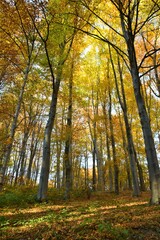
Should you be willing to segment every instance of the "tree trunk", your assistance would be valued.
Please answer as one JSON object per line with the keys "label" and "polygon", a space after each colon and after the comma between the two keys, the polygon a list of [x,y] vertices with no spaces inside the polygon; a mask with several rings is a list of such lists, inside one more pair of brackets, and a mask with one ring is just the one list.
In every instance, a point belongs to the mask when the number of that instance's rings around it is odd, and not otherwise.
{"label": "tree trunk", "polygon": [[131,71],[135,95],[139,113],[141,123],[144,137],[145,147],[147,158],[149,171],[149,175],[151,184],[151,189],[152,193],[151,202],[152,204],[156,204],[159,203],[160,195],[160,177],[158,160],[157,158],[155,146],[153,138],[149,119],[141,93],[140,88],[140,81],[134,52],[134,48],[133,47],[129,49],[130,55],[130,59]]}
{"label": "tree trunk", "polygon": [[112,192],[113,190],[113,178],[112,167],[111,160],[110,145],[109,137],[108,133],[108,129],[109,127],[107,123],[107,117],[108,119],[106,112],[106,104],[105,101],[103,105],[102,106],[103,110],[103,114],[105,119],[104,125],[105,124],[106,140],[107,154],[107,158],[108,162],[106,162],[106,170],[108,165],[108,175],[109,191]]}
{"label": "tree trunk", "polygon": [[[115,68],[112,57],[110,46],[109,47],[110,57],[113,71],[114,75],[115,84],[118,97],[121,108],[122,108],[124,119],[126,131],[128,146],[128,151],[130,162],[130,166],[132,175],[133,189],[133,196],[140,196],[140,191],[139,187],[138,176],[137,172],[135,156],[134,151],[133,140],[131,131],[128,119],[128,113],[127,109],[126,98],[125,94],[123,81],[122,70],[120,65],[119,58],[118,59],[118,68],[120,77],[121,87],[121,93],[120,95],[119,89],[117,77],[116,73]],[[121,95],[122,93],[122,97],[121,99]]]}
{"label": "tree trunk", "polygon": [[122,135],[123,142],[123,146],[125,157],[126,168],[127,174],[128,187],[131,191],[132,189],[132,183],[130,169],[129,161],[128,156],[129,155],[128,152],[128,148],[124,131],[123,126],[121,122],[121,118],[120,120],[120,123]]}
{"label": "tree trunk", "polygon": [[116,151],[115,144],[114,133],[113,128],[112,117],[111,113],[112,109],[112,101],[110,89],[109,90],[109,121],[110,129],[111,141],[112,149],[113,159],[114,175],[114,185],[115,193],[118,194],[119,194],[119,169],[116,156]]}
{"label": "tree trunk", "polygon": [[90,117],[88,112],[88,123],[91,137],[92,141],[91,145],[92,153],[92,161],[93,165],[92,170],[92,185],[93,191],[96,191],[96,185],[97,181],[96,172],[96,139],[95,132],[96,124],[94,121],[93,126],[93,133],[92,131],[90,121]]}
{"label": "tree trunk", "polygon": [[[41,202],[47,200],[48,187],[48,183],[50,166],[50,151],[51,135],[53,127],[56,114],[57,102],[58,94],[62,75],[62,71],[64,64],[67,59],[70,52],[74,37],[74,33],[71,38],[69,46],[67,50],[65,49],[67,43],[64,38],[63,44],[59,44],[60,49],[59,60],[57,66],[57,75],[55,80],[55,77],[51,59],[50,58],[48,48],[48,43],[47,41],[50,33],[50,29],[48,24],[47,32],[48,36],[47,38],[43,38],[43,37],[37,28],[36,29],[44,45],[46,56],[51,76],[53,89],[52,92],[52,96],[49,114],[49,117],[46,126],[44,135],[43,146],[43,155],[41,171],[40,177],[39,188],[37,196],[37,200]],[[34,26],[36,27],[36,25],[34,22]]]}
{"label": "tree trunk", "polygon": [[89,185],[89,178],[88,165],[88,160],[87,149],[87,145],[86,143],[86,148],[85,161],[85,187],[86,189]]}
{"label": "tree trunk", "polygon": [[57,80],[56,88],[53,90],[52,95],[51,103],[50,107],[49,116],[46,126],[44,135],[43,146],[43,155],[41,171],[40,177],[39,188],[37,196],[37,200],[41,202],[47,200],[48,187],[48,183],[50,166],[50,149],[51,135],[54,122],[56,113],[57,101],[58,94],[60,82],[60,80]]}
{"label": "tree trunk", "polygon": [[103,158],[103,154],[102,147],[103,149],[102,142],[102,137],[100,138],[101,140],[100,145],[101,147],[99,151],[98,146],[96,151],[97,153],[97,163],[98,179],[97,190],[102,191],[104,191],[104,167]]}
{"label": "tree trunk", "polygon": [[61,148],[62,150],[61,144],[62,146],[61,140],[59,141],[57,141],[56,145],[57,143],[57,161],[56,176],[56,180],[57,184],[56,185],[57,189],[61,190],[60,189],[61,185],[60,170],[60,166],[61,162],[60,163],[61,155]]}
{"label": "tree trunk", "polygon": [[[40,163],[40,153],[38,157],[37,158],[37,162],[35,158],[34,164],[36,167],[34,179],[35,186],[37,184],[38,174],[39,176],[39,171],[40,167],[38,166],[40,166],[39,161]],[[40,150],[39,153],[41,152]],[[33,177],[32,178],[33,180]]]}
{"label": "tree trunk", "polygon": [[18,177],[20,166],[20,160],[19,158],[18,163],[16,168],[16,172],[14,182],[15,187],[16,186],[18,181]]}
{"label": "tree trunk", "polygon": [[97,181],[96,172],[96,153],[95,142],[94,144],[95,140],[94,138],[93,143],[92,153],[92,157],[93,161],[92,159],[93,163],[92,175],[92,179],[93,191],[96,191],[96,185]]}
{"label": "tree trunk", "polygon": [[30,153],[29,163],[27,171],[27,178],[28,182],[30,181],[31,177],[31,172],[34,158],[36,153],[38,142],[38,138],[35,139],[35,131],[33,131],[32,136],[31,142]]}
{"label": "tree trunk", "polygon": [[[58,128],[58,122],[56,117],[55,122],[55,134],[57,139],[56,144],[56,156],[57,160],[56,165],[56,188],[60,190],[61,186],[65,187],[64,186],[65,179],[64,174],[61,182],[61,161],[62,147],[63,141],[64,125],[64,120],[65,116],[64,118],[65,107],[66,103],[64,103],[62,111],[61,121],[60,126],[61,124],[61,129]],[[64,170],[63,173],[63,175],[65,171],[64,168],[65,170],[64,162],[64,158],[63,160],[63,164],[62,162]]]}
{"label": "tree trunk", "polygon": [[141,86],[138,68],[137,64],[135,51],[134,44],[134,38],[132,34],[131,28],[130,26],[128,31],[124,28],[124,24],[123,17],[121,18],[122,22],[122,29],[124,32],[125,39],[127,44],[129,58],[131,73],[134,91],[136,101],[138,109],[141,124],[144,138],[145,148],[147,158],[150,182],[152,195],[151,198],[151,204],[159,204],[160,198],[160,173],[158,161],[155,146],[149,119],[146,109],[145,105],[144,100],[141,93]]}
{"label": "tree trunk", "polygon": [[137,170],[136,165],[136,161],[134,151],[134,146],[131,130],[129,125],[128,118],[126,114],[126,112],[124,112],[124,117],[126,129],[126,133],[128,142],[128,149],[130,160],[130,166],[132,175],[133,189],[133,196],[137,196],[136,197],[140,196],[140,190],[139,186]]}
{"label": "tree trunk", "polygon": [[142,191],[146,191],[146,189],[143,175],[143,170],[141,165],[137,159],[137,165],[139,177],[140,185],[140,190]]}
{"label": "tree trunk", "polygon": [[113,190],[113,174],[111,160],[110,146],[109,141],[109,137],[107,133],[106,138],[107,151],[108,161],[108,169],[109,183],[109,191],[112,192]]}
{"label": "tree trunk", "polygon": [[[26,147],[29,135],[29,129],[26,129],[26,133],[25,131],[24,136],[22,143],[22,145],[20,153],[20,160],[19,158],[20,164],[20,172],[19,177],[23,179],[25,170],[25,161]],[[23,185],[23,182],[22,183]]]}
{"label": "tree trunk", "polygon": [[1,186],[3,186],[8,164],[10,160],[10,157],[12,150],[13,143],[16,129],[18,120],[18,118],[20,111],[23,98],[23,96],[25,88],[28,78],[28,76],[30,68],[30,64],[29,62],[25,72],[24,79],[20,92],[17,104],[16,109],[12,123],[11,128],[9,139],[9,143],[6,148],[6,151],[4,156],[3,163],[4,163],[1,170],[0,171],[2,173]]}
{"label": "tree trunk", "polygon": [[72,60],[71,70],[71,75],[69,78],[69,97],[68,114],[67,121],[66,136],[65,149],[64,156],[64,160],[66,173],[65,178],[66,176],[65,187],[65,196],[64,196],[66,200],[69,199],[70,199],[70,192],[72,188],[72,119],[73,99],[72,101],[73,95],[73,76],[74,60]]}

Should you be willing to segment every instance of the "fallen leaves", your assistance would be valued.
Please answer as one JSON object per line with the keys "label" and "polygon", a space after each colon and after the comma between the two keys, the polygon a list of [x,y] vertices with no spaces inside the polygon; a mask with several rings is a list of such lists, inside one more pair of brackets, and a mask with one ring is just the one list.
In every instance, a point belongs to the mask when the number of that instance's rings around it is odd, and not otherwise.
{"label": "fallen leaves", "polygon": [[118,240],[135,240],[156,240],[160,239],[160,206],[149,206],[146,201],[146,196],[142,196],[141,198],[131,198],[128,194],[117,196],[107,194],[97,198],[95,196],[89,201],[78,200],[67,202],[63,202],[59,204],[51,204],[53,203],[30,205],[27,209],[6,208],[2,208],[0,214],[1,230],[1,234],[0,236],[2,240],[19,240],[86,240],[95,240],[99,239]]}

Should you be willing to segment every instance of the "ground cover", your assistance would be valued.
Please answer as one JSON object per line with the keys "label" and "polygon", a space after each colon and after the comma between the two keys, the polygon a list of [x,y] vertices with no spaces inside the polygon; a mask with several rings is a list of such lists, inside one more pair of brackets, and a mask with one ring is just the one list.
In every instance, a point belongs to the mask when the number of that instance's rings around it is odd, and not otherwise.
{"label": "ground cover", "polygon": [[[60,199],[49,200],[48,203],[37,203],[29,198],[28,202],[25,201],[25,196],[22,202],[22,194],[19,198],[19,205],[18,202],[18,198],[13,202],[6,201],[6,205],[2,205],[0,209],[0,240],[10,239],[15,240],[17,239],[22,240],[96,240],[133,240],[160,240],[160,206],[150,206],[148,203],[149,193],[143,193],[141,197],[137,198],[131,197],[131,193],[125,192],[117,196],[113,194],[106,193],[100,194],[93,194],[89,200],[84,196],[73,197],[71,201],[64,201]],[[0,198],[0,202],[3,197],[1,193]]]}

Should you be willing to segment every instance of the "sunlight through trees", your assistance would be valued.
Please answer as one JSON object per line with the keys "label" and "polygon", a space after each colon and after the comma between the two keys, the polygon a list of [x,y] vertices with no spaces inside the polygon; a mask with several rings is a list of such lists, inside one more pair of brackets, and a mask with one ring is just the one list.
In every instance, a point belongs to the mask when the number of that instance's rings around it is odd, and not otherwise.
{"label": "sunlight through trees", "polygon": [[160,112],[160,27],[160,0],[136,0],[132,1],[126,0],[60,0],[41,1],[37,0],[0,0],[0,51],[1,55],[0,64],[0,190],[9,185],[13,186],[26,185],[34,186],[38,184],[37,201],[47,201],[49,188],[62,190],[64,199],[70,199],[72,191],[84,189],[90,199],[90,191],[101,192],[113,192],[117,194],[128,189],[132,191],[133,196],[139,197],[142,191],[151,190],[150,204],[160,204],[160,171],[159,167],[160,149],[160,124],[159,120]]}

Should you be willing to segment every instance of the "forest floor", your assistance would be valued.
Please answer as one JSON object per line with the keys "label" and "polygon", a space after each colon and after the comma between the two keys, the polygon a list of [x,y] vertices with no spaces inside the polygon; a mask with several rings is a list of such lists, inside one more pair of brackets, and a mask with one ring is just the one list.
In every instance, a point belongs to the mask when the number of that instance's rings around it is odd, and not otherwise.
{"label": "forest floor", "polygon": [[102,240],[160,240],[160,205],[154,206],[150,206],[148,203],[149,197],[149,193],[143,193],[141,197],[137,198],[131,197],[131,193],[127,192],[126,193],[122,193],[118,196],[109,193],[99,194],[92,194],[91,198],[88,200],[85,195],[67,202],[60,200],[56,200],[41,204],[20,202],[13,205],[5,203],[0,209],[0,239],[25,240]]}

